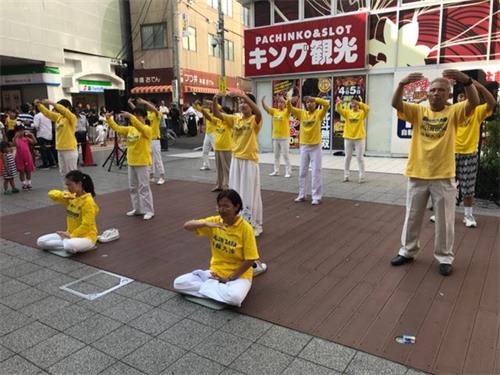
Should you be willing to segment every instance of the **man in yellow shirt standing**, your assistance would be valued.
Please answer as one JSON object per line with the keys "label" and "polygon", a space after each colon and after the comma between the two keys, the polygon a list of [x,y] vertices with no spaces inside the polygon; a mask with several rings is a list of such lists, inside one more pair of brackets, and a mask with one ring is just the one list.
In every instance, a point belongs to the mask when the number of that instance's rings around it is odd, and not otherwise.
{"label": "man in yellow shirt standing", "polygon": [[[473,85],[483,97],[486,103],[477,106],[471,115],[464,122],[459,125],[457,133],[455,153],[456,161],[456,178],[464,203],[464,217],[463,221],[466,227],[477,227],[477,223],[473,215],[473,205],[478,164],[478,147],[482,122],[493,113],[496,102],[492,94],[482,85],[478,82],[474,80]],[[466,93],[460,93],[457,97],[458,102],[466,101]]]}
{"label": "man in yellow shirt standing", "polygon": [[289,123],[290,115],[290,111],[286,104],[286,100],[281,96],[276,97],[277,108],[267,106],[265,102],[265,95],[261,100],[263,108],[272,118],[272,134],[274,157],[274,170],[269,176],[279,176],[280,160],[280,154],[282,154],[285,162],[285,178],[291,178],[291,166],[289,156],[290,128]]}
{"label": "man in yellow shirt standing", "polygon": [[400,81],[393,96],[392,105],[398,112],[398,117],[411,123],[413,129],[410,150],[405,175],[409,177],[408,183],[405,220],[402,235],[402,245],[397,256],[390,261],[393,266],[399,266],[412,261],[419,251],[419,236],[428,199],[430,194],[436,215],[434,256],[439,263],[439,273],[445,277],[452,273],[455,212],[456,185],[455,180],[455,141],[458,125],[464,122],[467,116],[472,114],[479,101],[477,92],[470,77],[458,70],[444,70],[443,77],[463,83],[469,100],[451,105],[447,104],[451,89],[449,81],[444,78],[437,78],[431,82],[428,95],[429,107],[402,101],[405,85],[425,79],[421,73],[412,73]]}

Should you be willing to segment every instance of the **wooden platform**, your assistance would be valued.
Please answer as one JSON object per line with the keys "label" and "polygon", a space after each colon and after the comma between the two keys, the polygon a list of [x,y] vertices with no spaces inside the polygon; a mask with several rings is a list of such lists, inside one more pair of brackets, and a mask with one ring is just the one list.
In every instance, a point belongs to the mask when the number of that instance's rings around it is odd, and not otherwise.
{"label": "wooden platform", "polygon": [[[455,271],[448,279],[439,275],[433,257],[433,223],[425,222],[421,238],[422,250],[417,261],[399,268],[390,267],[389,261],[396,253],[399,246],[404,211],[403,207],[326,198],[320,206],[293,203],[294,194],[269,191],[263,191],[264,213],[264,234],[257,240],[261,257],[269,266],[269,271],[255,280],[251,291],[240,312],[330,340],[429,372],[438,373],[489,374],[500,373],[499,301],[499,218],[478,216],[479,229],[466,229],[457,214],[455,245],[456,252]],[[214,214],[215,194],[209,192],[210,185],[176,181],[154,188],[156,217],[148,223],[137,217],[126,217],[125,212],[131,207],[127,190],[97,197],[102,211],[98,221],[101,230],[113,227],[120,228],[121,239],[113,243],[100,245],[97,251],[75,257],[78,261],[164,288],[170,288],[176,275],[208,266],[209,254],[207,241],[182,230],[183,221]],[[2,218],[1,234],[4,238],[35,247],[35,239],[41,234],[64,228],[64,209],[58,205]],[[395,342],[394,337],[403,334],[416,335],[416,345],[403,345]]]}

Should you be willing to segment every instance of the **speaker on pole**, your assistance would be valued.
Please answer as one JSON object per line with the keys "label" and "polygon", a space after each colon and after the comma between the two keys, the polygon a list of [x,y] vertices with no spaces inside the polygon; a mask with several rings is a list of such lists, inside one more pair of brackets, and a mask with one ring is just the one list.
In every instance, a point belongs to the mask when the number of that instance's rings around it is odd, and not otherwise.
{"label": "speaker on pole", "polygon": [[110,89],[108,90],[104,90],[104,92],[105,106],[108,111],[112,111],[116,113],[120,112],[121,111],[125,109],[122,106],[122,100],[119,93],[119,90],[115,89]]}

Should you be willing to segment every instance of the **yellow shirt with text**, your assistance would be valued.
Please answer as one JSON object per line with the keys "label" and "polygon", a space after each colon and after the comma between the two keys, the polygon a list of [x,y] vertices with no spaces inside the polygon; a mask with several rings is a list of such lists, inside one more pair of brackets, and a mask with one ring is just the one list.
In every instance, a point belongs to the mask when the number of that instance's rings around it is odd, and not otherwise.
{"label": "yellow shirt with text", "polygon": [[129,166],[148,166],[152,164],[151,151],[151,139],[152,129],[138,120],[135,116],[130,117],[131,126],[120,126],[111,118],[107,120],[107,122],[113,130],[122,135],[126,136],[127,146],[127,161]]}
{"label": "yellow shirt with text", "polygon": [[223,123],[232,129],[233,155],[236,158],[258,162],[258,146],[257,137],[262,125],[262,120],[258,123],[256,122],[254,114],[247,118],[240,118],[240,116],[223,114]]}
{"label": "yellow shirt with text", "polygon": [[480,130],[482,122],[493,113],[488,108],[487,102],[484,104],[477,106],[472,114],[462,123],[458,127],[456,138],[455,153],[460,154],[472,154],[477,153],[480,136]]}
{"label": "yellow shirt with text", "polygon": [[9,130],[14,130],[17,124],[17,120],[15,119],[7,118],[6,121],[6,129]]}
{"label": "yellow shirt with text", "polygon": [[150,125],[152,132],[151,136],[152,140],[156,140],[160,139],[160,128],[161,114],[160,112],[148,111],[147,113],[147,117],[150,123]]}
{"label": "yellow shirt with text", "polygon": [[232,131],[228,126],[224,126],[219,118],[212,117],[212,124],[214,124],[214,151],[232,151],[233,146],[232,141]]}
{"label": "yellow shirt with text", "polygon": [[290,135],[290,128],[289,124],[290,116],[290,112],[289,108],[285,108],[284,110],[280,110],[276,108],[269,108],[268,112],[272,117],[272,139],[289,139]]}
{"label": "yellow shirt with text", "polygon": [[65,107],[59,104],[55,104],[56,112],[51,111],[42,104],[38,104],[38,109],[48,118],[55,123],[55,145],[57,150],[60,151],[77,150],[77,141],[75,135],[77,120],[77,116]]}
{"label": "yellow shirt with text", "polygon": [[411,123],[413,131],[407,165],[405,171],[405,175],[409,177],[424,179],[440,179],[451,178],[455,176],[455,142],[457,129],[459,124],[464,122],[466,118],[465,113],[466,101],[459,103],[447,106],[442,111],[436,112],[432,111],[429,107],[411,103],[403,102],[403,112],[398,112],[398,117]]}
{"label": "yellow shirt with text", "polygon": [[[68,192],[57,190],[50,190],[48,194],[50,199],[65,206],[67,215],[67,232],[69,232],[72,238],[89,238],[95,245],[98,233],[96,223],[96,218],[99,212],[99,208],[90,193],[86,193],[78,197]],[[68,195],[73,197],[73,199],[68,199],[63,196]]]}
{"label": "yellow shirt with text", "polygon": [[[210,270],[220,276],[226,278],[231,276],[241,265],[245,260],[258,260],[259,256],[256,243],[254,231],[250,224],[245,220],[239,216],[233,225],[222,228],[215,228],[203,227],[196,230],[197,235],[209,237],[211,248]],[[199,220],[205,222],[223,223],[223,219],[218,215]],[[253,276],[253,271],[251,266],[239,277],[251,280]]]}
{"label": "yellow shirt with text", "polygon": [[336,111],[343,117],[345,122],[344,125],[343,138],[348,139],[366,139],[365,120],[369,110],[369,106],[363,103],[359,102],[359,111],[353,111],[350,109],[346,109],[342,108],[340,103],[336,105]]}
{"label": "yellow shirt with text", "polygon": [[287,105],[291,112],[300,122],[299,141],[301,145],[316,145],[321,144],[321,124],[330,106],[330,101],[319,98],[315,98],[315,102],[322,106],[312,112],[312,113],[304,109],[294,108],[288,100]]}

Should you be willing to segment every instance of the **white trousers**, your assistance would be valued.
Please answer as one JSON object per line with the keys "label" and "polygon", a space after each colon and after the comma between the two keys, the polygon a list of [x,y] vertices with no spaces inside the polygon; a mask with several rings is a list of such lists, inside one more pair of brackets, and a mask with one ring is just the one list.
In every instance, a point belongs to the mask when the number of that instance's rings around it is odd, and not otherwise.
{"label": "white trousers", "polygon": [[149,175],[149,166],[128,166],[128,174],[129,188],[131,199],[133,209],[138,213],[143,214],[154,214],[153,201],[152,193],[150,188]]}
{"label": "white trousers", "polygon": [[280,163],[280,155],[282,155],[285,163],[285,173],[291,173],[291,166],[289,156],[289,139],[273,139],[274,163],[274,172],[279,173]]}
{"label": "white trousers", "polygon": [[151,148],[152,166],[150,169],[150,175],[152,175],[156,177],[160,177],[164,176],[165,172],[161,153],[161,144],[160,140],[152,140],[151,143]]}
{"label": "white trousers", "polygon": [[51,233],[42,236],[37,239],[37,246],[45,250],[64,250],[70,253],[74,253],[84,252],[89,250],[93,248],[95,244],[88,238],[76,238],[64,239],[56,233]]}
{"label": "white trousers", "polygon": [[203,144],[202,153],[202,162],[203,162],[202,166],[208,168],[210,168],[209,155],[210,150],[213,148],[214,144],[214,137],[213,133],[207,134],[209,133],[205,133]]}
{"label": "white trousers", "polygon": [[344,139],[345,156],[344,173],[344,177],[350,177],[350,165],[353,152],[353,149],[355,149],[357,158],[359,173],[359,177],[360,179],[364,178],[365,174],[365,167],[364,160],[365,146],[366,142],[365,139]]}
{"label": "white trousers", "polygon": [[322,200],[322,178],[321,174],[322,162],[322,157],[321,144],[317,145],[300,145],[300,158],[299,181],[299,192],[298,196],[305,199],[306,193],[306,181],[310,163],[312,168],[312,200]]}
{"label": "white trousers", "polygon": [[58,150],[58,159],[59,171],[61,176],[63,180],[63,185],[65,185],[64,179],[66,174],[71,171],[78,169],[78,152],[75,148],[75,150]]}
{"label": "white trousers", "polygon": [[434,257],[440,263],[452,264],[454,257],[453,249],[454,239],[455,209],[456,183],[454,178],[448,179],[429,180],[409,178],[407,188],[406,213],[401,239],[402,245],[399,251],[399,255],[409,258],[415,257],[420,249],[419,237],[429,195],[431,198],[434,212],[436,217],[435,226]]}
{"label": "white trousers", "polygon": [[241,214],[253,227],[257,235],[262,232],[263,218],[263,212],[260,179],[259,164],[251,160],[240,159],[232,157],[229,175],[229,188],[237,191],[241,196],[243,203]]}
{"label": "white trousers", "polygon": [[202,298],[209,298],[220,302],[239,307],[247,295],[251,287],[251,280],[240,278],[236,280],[225,283],[222,283],[212,278],[209,270],[197,270],[177,277],[174,281],[174,289],[182,293],[191,295]]}

